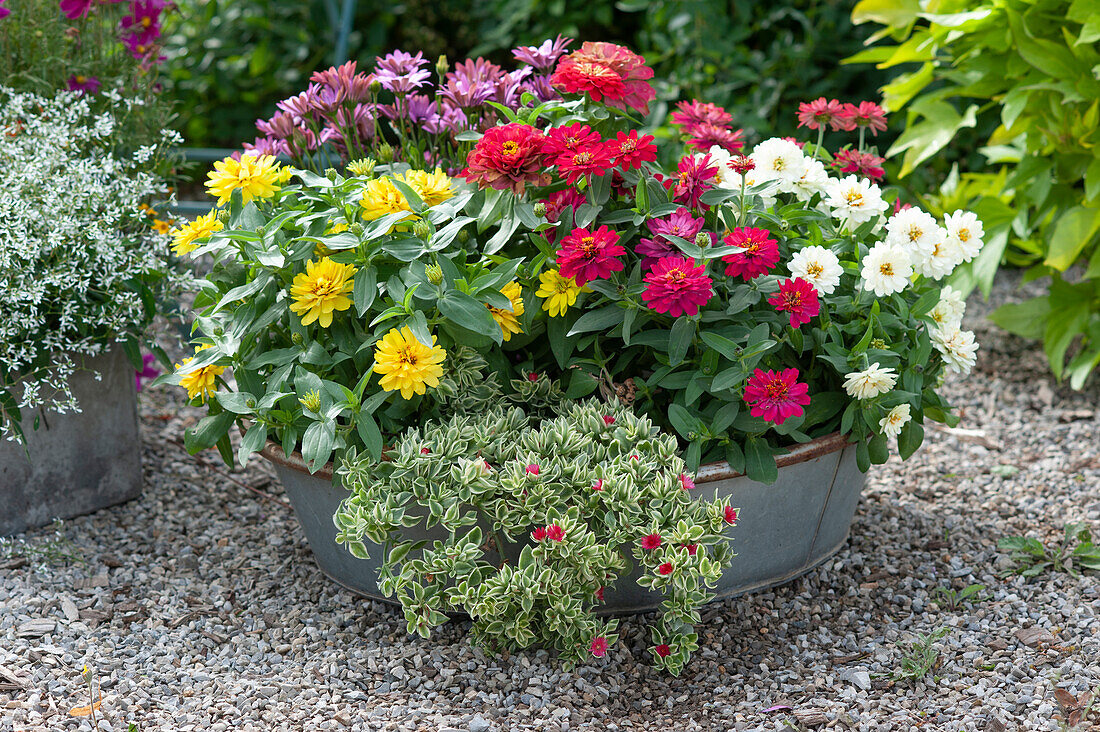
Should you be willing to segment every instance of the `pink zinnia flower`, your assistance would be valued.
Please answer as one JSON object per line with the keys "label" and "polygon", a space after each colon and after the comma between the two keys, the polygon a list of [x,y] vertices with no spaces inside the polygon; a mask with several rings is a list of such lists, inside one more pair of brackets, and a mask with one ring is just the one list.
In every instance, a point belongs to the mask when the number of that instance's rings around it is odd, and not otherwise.
{"label": "pink zinnia flower", "polygon": [[727,125],[732,121],[732,116],[723,108],[708,102],[703,102],[696,100],[689,101],[681,101],[677,103],[677,110],[671,114],[671,120],[673,124],[684,126],[695,124]]}
{"label": "pink zinnia flower", "polygon": [[681,473],[679,477],[681,484],[683,490],[689,490],[694,489],[696,485],[693,479],[685,473]]}
{"label": "pink zinnia flower", "polygon": [[673,566],[670,562],[666,562],[658,566],[657,570],[660,575],[665,576],[670,575],[673,571]]}
{"label": "pink zinnia flower", "polygon": [[804,413],[803,406],[809,404],[808,385],[797,381],[799,373],[796,368],[789,368],[780,372],[760,370],[758,367],[748,381],[744,393],[744,401],[750,405],[751,416],[759,417],[780,426],[789,417],[800,416]]}
{"label": "pink zinnia flower", "polygon": [[644,276],[644,281],[648,286],[641,296],[649,308],[659,313],[666,313],[674,317],[685,315],[693,316],[698,313],[700,307],[710,300],[713,294],[712,281],[706,273],[706,265],[695,266],[693,261],[682,257],[666,257],[659,260],[650,273]]}
{"label": "pink zinnia flower", "polygon": [[883,131],[887,129],[886,115],[884,110],[875,102],[863,101],[858,106],[850,103],[844,103],[840,118],[842,128],[849,131],[864,127],[869,128],[872,134],[876,136],[878,131]]}
{"label": "pink zinnia flower", "polygon": [[816,289],[808,282],[798,277],[794,277],[780,282],[779,291],[768,299],[778,312],[789,312],[790,327],[796,328],[805,323],[818,314],[820,309],[820,305]]}
{"label": "pink zinnia flower", "polygon": [[467,165],[460,175],[470,182],[478,182],[479,188],[510,189],[517,196],[522,195],[526,185],[547,185],[551,178],[545,171],[545,156],[542,150],[544,136],[533,127],[518,123],[489,128],[467,156]]}
{"label": "pink zinnia flower", "polygon": [[539,527],[532,531],[531,536],[533,540],[537,541],[541,541],[547,537],[547,529],[544,527]]}
{"label": "pink zinnia flower", "polygon": [[653,143],[654,137],[650,135],[645,135],[639,138],[637,131],[632,130],[628,133],[619,132],[615,140],[609,140],[607,146],[614,159],[614,164],[618,167],[624,169],[641,169],[642,163],[656,161],[657,149]]}
{"label": "pink zinnia flower", "polygon": [[532,463],[527,465],[525,469],[526,474],[538,476],[540,473],[540,465]]}
{"label": "pink zinnia flower", "polygon": [[557,166],[559,174],[564,178],[566,183],[571,185],[580,177],[602,176],[615,166],[609,147],[601,143],[583,145],[574,150],[563,153],[554,158],[553,164]]}
{"label": "pink zinnia flower", "polygon": [[580,49],[561,59],[550,79],[551,84],[556,88],[567,93],[585,93],[595,101],[604,100],[608,105],[623,109],[631,108],[648,115],[648,104],[656,97],[656,92],[647,80],[653,77],[653,70],[645,65],[644,58],[619,45],[605,42],[584,42]]}
{"label": "pink zinnia flower", "polygon": [[655,652],[658,656],[662,658],[667,657],[671,654],[671,650],[669,645],[665,644],[659,644],[654,647]]}
{"label": "pink zinnia flower", "polygon": [[603,141],[599,133],[593,130],[587,125],[580,123],[575,123],[569,125],[551,128],[546,131],[546,135],[543,145],[543,149],[547,154],[555,156],[573,152],[587,146],[601,144]]}
{"label": "pink zinnia flower", "polygon": [[875,182],[881,180],[885,175],[885,171],[882,165],[885,159],[870,153],[863,153],[853,149],[842,149],[835,154],[832,165],[837,168],[843,173],[854,173]]}
{"label": "pink zinnia flower", "polygon": [[561,542],[564,540],[564,529],[559,525],[553,524],[546,527],[546,537],[554,541]]}
{"label": "pink zinnia flower", "polygon": [[563,239],[556,259],[561,277],[572,278],[579,287],[592,280],[609,278],[612,273],[624,270],[625,264],[618,258],[626,254],[626,250],[618,244],[619,234],[602,225],[598,230],[593,231],[583,228],[575,229]]}
{"label": "pink zinnia flower", "polygon": [[82,17],[88,13],[95,0],[60,0],[59,7],[62,13],[68,19],[73,20]]}
{"label": "pink zinnia flower", "polygon": [[843,128],[842,116],[844,105],[836,99],[828,100],[824,97],[820,98],[812,102],[806,102],[800,103],[798,110],[799,127],[806,127],[814,131],[828,124],[835,131]]}
{"label": "pink zinnia flower", "polygon": [[719,146],[731,153],[739,151],[744,145],[743,141],[739,139],[744,130],[732,130],[726,126],[707,123],[698,123],[685,126],[684,131],[689,138],[688,145],[706,153],[715,145]]}
{"label": "pink zinnia flower", "polygon": [[732,525],[737,521],[739,514],[739,510],[727,505],[723,510],[723,517],[726,523]]}
{"label": "pink zinnia flower", "polygon": [[608,649],[608,645],[607,641],[602,635],[593,639],[590,645],[590,651],[594,657],[603,657],[606,653]]}
{"label": "pink zinnia flower", "polygon": [[[549,198],[542,202],[546,208],[545,218],[551,222],[558,222],[562,213],[567,207],[571,207],[574,215],[581,204],[587,203],[585,196],[574,188],[568,187],[550,194]],[[572,215],[567,223],[571,227],[575,225],[575,219]]]}
{"label": "pink zinnia flower", "polygon": [[699,197],[706,191],[714,187],[711,182],[717,177],[718,169],[712,162],[709,154],[697,159],[694,155],[684,156],[679,163],[676,177],[664,181],[665,188],[672,188],[674,201],[694,208],[699,206]]}
{"label": "pink zinnia flower", "polygon": [[662,539],[661,534],[649,534],[642,538],[641,545],[643,549],[650,550],[660,547],[662,543]]}
{"label": "pink zinnia flower", "polygon": [[727,264],[725,271],[726,276],[739,276],[746,282],[768,272],[778,263],[780,258],[777,241],[771,238],[769,230],[749,227],[734,228],[723,240],[726,245],[743,247],[742,251],[723,256],[721,260]]}

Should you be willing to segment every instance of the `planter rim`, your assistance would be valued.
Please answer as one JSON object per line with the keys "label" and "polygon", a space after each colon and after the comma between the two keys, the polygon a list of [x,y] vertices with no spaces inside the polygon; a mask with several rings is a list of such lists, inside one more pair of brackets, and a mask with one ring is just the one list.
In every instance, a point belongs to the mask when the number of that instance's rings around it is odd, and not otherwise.
{"label": "planter rim", "polygon": [[[777,457],[776,461],[779,468],[808,461],[843,449],[851,443],[838,431],[789,448],[789,453]],[[279,445],[269,439],[259,454],[269,461],[300,472],[310,473],[300,453],[296,451],[289,456],[285,454]],[[745,474],[732,469],[727,461],[722,461],[701,465],[696,476],[696,483],[710,482],[740,477]],[[330,481],[333,477],[333,463],[330,462],[311,475]]]}

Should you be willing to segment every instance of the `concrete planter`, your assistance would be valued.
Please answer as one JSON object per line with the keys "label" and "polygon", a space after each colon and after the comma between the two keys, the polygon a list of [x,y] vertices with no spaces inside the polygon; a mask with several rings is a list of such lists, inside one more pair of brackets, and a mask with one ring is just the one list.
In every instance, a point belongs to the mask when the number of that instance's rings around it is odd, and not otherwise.
{"label": "concrete planter", "polygon": [[[864,483],[864,476],[856,466],[855,448],[835,433],[795,448],[779,460],[779,476],[775,485],[763,485],[731,471],[727,463],[704,464],[698,473],[695,496],[709,500],[716,492],[741,510],[739,523],[733,532],[733,545],[738,555],[715,590],[719,600],[787,582],[817,566],[841,548],[845,542]],[[394,601],[379,594],[376,581],[381,562],[381,547],[367,543],[372,558],[360,561],[335,542],[336,529],[332,518],[348,491],[332,483],[331,465],[311,476],[297,454],[288,457],[270,441],[262,454],[271,461],[291,501],[320,569],[334,581],[357,593],[386,602]],[[635,584],[633,576],[624,576],[605,595],[606,603],[600,614],[640,612],[657,608],[663,596]],[[413,528],[406,532],[409,539],[437,539],[443,536]]]}
{"label": "concrete planter", "polygon": [[[84,360],[85,368],[74,374],[70,383],[82,413],[44,415],[37,430],[32,430],[33,416],[25,414],[26,446],[0,440],[0,537],[48,524],[56,518],[70,518],[123,502],[139,496],[142,486],[141,454],[136,403],[134,369],[120,347],[105,354]],[[93,370],[103,375],[99,382],[94,377]]]}

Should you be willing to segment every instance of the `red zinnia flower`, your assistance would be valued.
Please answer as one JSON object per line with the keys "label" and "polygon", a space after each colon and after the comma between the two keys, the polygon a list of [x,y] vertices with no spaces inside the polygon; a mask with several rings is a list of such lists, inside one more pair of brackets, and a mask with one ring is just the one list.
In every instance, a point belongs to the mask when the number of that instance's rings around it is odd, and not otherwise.
{"label": "red zinnia flower", "polygon": [[607,641],[604,637],[600,636],[593,639],[590,645],[590,650],[593,656],[598,657],[603,657],[606,653],[608,649],[608,645]]}
{"label": "red zinnia flower", "polygon": [[648,104],[656,97],[656,92],[647,80],[653,77],[653,70],[645,65],[644,58],[619,45],[605,42],[585,42],[580,49],[563,58],[558,64],[550,79],[551,85],[567,93],[586,93],[595,101],[605,100],[608,105],[622,109],[631,108],[648,115]]}
{"label": "red zinnia flower", "polygon": [[687,550],[690,556],[695,556],[697,552],[698,548],[698,544],[684,544],[680,545]]}
{"label": "red zinnia flower", "polygon": [[587,125],[580,123],[575,123],[570,125],[550,128],[546,132],[546,137],[543,144],[543,151],[550,155],[560,155],[578,150],[586,146],[602,144],[603,140],[598,132],[594,131]]}
{"label": "red zinnia flower", "polygon": [[605,425],[610,426],[616,424],[616,417],[609,415],[603,415],[602,420],[604,421]]}
{"label": "red zinnia flower", "polygon": [[733,170],[742,176],[751,171],[755,168],[755,161],[750,157],[744,155],[740,155],[733,158],[728,165]]}
{"label": "red zinnia flower", "polygon": [[726,523],[732,525],[737,521],[739,514],[739,510],[727,505],[723,510],[723,517]]}
{"label": "red zinnia flower", "polygon": [[692,124],[700,124],[725,125],[732,122],[732,116],[723,108],[708,102],[701,102],[693,99],[691,102],[681,101],[677,103],[677,111],[672,113],[671,120],[673,124],[685,126]]}
{"label": "red zinnia flower", "polygon": [[833,131],[842,129],[844,124],[842,120],[844,105],[837,100],[826,100],[824,96],[812,102],[806,102],[800,103],[798,110],[799,127],[806,127],[812,130],[818,129],[826,125],[832,126]]}
{"label": "red zinnia flower", "polygon": [[715,145],[719,146],[731,153],[739,151],[744,145],[743,141],[739,139],[743,130],[732,130],[726,126],[707,123],[699,123],[685,126],[684,131],[689,137],[687,144],[703,152],[708,152]]}
{"label": "red zinnia flower", "polygon": [[545,172],[546,164],[542,147],[544,136],[532,126],[516,123],[489,128],[468,155],[466,168],[459,174],[470,182],[477,182],[480,188],[511,189],[516,196],[522,195],[527,184],[544,185],[549,184],[550,176]]}
{"label": "red zinnia flower", "polygon": [[673,572],[673,566],[670,562],[666,562],[658,566],[657,570],[660,575],[667,576]]}
{"label": "red zinnia flower", "polygon": [[641,296],[651,310],[677,317],[684,314],[692,316],[698,313],[699,307],[709,301],[713,293],[712,280],[706,275],[706,265],[695,266],[693,261],[682,257],[661,257],[644,279],[648,286]]}
{"label": "red zinnia flower", "polygon": [[709,154],[697,159],[695,155],[687,155],[680,160],[676,177],[664,181],[665,188],[672,188],[674,201],[694,208],[698,206],[700,195],[714,186],[709,181],[716,179],[718,172],[718,168],[712,164]]}
{"label": "red zinnia flower", "polygon": [[528,474],[538,476],[540,472],[540,465],[532,463],[526,466],[525,471]]}
{"label": "red zinnia flower", "polygon": [[749,227],[734,228],[723,240],[726,245],[743,247],[742,251],[723,256],[721,260],[727,264],[725,271],[726,276],[738,276],[747,282],[771,270],[778,262],[780,258],[777,241],[771,238],[769,230]]}
{"label": "red zinnia flower", "polygon": [[798,277],[794,277],[780,282],[779,291],[768,299],[778,312],[788,312],[790,317],[790,326],[795,329],[818,314],[820,309],[820,305],[816,289],[808,282]]}
{"label": "red zinnia flower", "polygon": [[854,173],[875,182],[881,180],[885,175],[885,170],[881,165],[885,159],[870,153],[862,153],[854,149],[842,149],[835,154],[832,165],[838,168],[843,173]]}
{"label": "red zinnia flower", "polygon": [[652,162],[656,160],[657,154],[657,148],[653,143],[654,137],[646,134],[639,139],[637,131],[631,130],[628,134],[620,131],[615,140],[609,140],[607,144],[612,155],[616,166],[623,169],[640,169],[643,162]]}
{"label": "red zinnia flower", "polygon": [[779,372],[757,369],[747,383],[744,393],[744,401],[750,405],[750,415],[761,418],[780,426],[789,417],[800,416],[804,413],[803,406],[809,404],[808,385],[797,381],[799,373],[796,368],[789,368]]}
{"label": "red zinnia flower", "polygon": [[685,473],[681,473],[679,477],[681,484],[683,490],[689,490],[694,489],[696,485],[693,479]]}
{"label": "red zinnia flower", "polygon": [[564,540],[564,529],[559,525],[553,524],[546,527],[546,537],[554,541],[561,542]]}
{"label": "red zinnia flower", "polygon": [[584,228],[575,229],[561,241],[561,248],[557,253],[557,263],[561,277],[573,278],[579,287],[594,279],[606,279],[614,272],[622,271],[625,267],[624,263],[617,258],[626,254],[626,250],[618,244],[619,234],[611,230],[606,226],[602,226],[594,232]]}
{"label": "red zinnia flower", "polygon": [[602,478],[598,480],[593,484],[592,489],[594,491],[602,491],[604,482]]}
{"label": "red zinnia flower", "polygon": [[558,167],[558,171],[565,179],[567,184],[572,185],[578,178],[592,175],[601,176],[614,166],[611,149],[602,143],[583,145],[574,150],[560,154],[552,162]]}
{"label": "red zinnia flower", "polygon": [[842,129],[849,131],[862,127],[868,127],[872,134],[876,136],[878,131],[883,131],[887,129],[886,115],[884,110],[875,102],[863,101],[858,106],[848,103],[844,104],[839,119],[842,125]]}
{"label": "red zinnia flower", "polygon": [[662,537],[658,534],[649,534],[642,538],[641,545],[643,549],[650,550],[658,548],[662,543]]}
{"label": "red zinnia flower", "polygon": [[544,527],[540,527],[532,531],[531,535],[533,540],[537,541],[541,541],[547,537],[547,529]]}
{"label": "red zinnia flower", "polygon": [[662,658],[667,657],[671,654],[670,646],[666,644],[659,644],[654,647],[655,652],[658,656]]}

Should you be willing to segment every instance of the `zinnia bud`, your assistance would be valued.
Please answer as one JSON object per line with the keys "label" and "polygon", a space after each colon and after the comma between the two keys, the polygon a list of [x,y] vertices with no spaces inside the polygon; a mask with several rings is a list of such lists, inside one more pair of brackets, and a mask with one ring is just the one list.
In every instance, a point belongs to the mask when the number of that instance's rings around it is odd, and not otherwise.
{"label": "zinnia bud", "polygon": [[428,221],[419,218],[413,225],[413,232],[416,237],[426,242],[431,237],[432,229]]}
{"label": "zinnia bud", "polygon": [[547,210],[546,204],[541,201],[535,203],[533,207],[533,211],[536,217],[545,217]]}
{"label": "zinnia bud", "polygon": [[389,163],[393,161],[394,157],[394,148],[388,143],[384,142],[378,147],[377,154],[379,160],[384,163]]}
{"label": "zinnia bud", "polygon": [[324,170],[324,174],[327,179],[332,182],[336,181],[338,175],[338,171],[334,168],[329,167]]}
{"label": "zinnia bud", "polygon": [[706,247],[710,246],[711,242],[710,234],[704,231],[700,231],[695,238],[695,242],[696,246],[701,247]]}
{"label": "zinnia bud", "polygon": [[298,332],[292,334],[291,338],[292,342],[296,345],[301,345],[303,341],[303,336]]}

